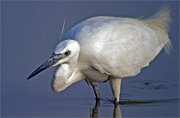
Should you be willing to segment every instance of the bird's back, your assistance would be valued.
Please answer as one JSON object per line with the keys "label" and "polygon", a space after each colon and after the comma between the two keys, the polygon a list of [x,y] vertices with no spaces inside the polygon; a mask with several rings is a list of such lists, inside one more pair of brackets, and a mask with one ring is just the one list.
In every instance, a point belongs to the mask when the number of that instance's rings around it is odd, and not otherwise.
{"label": "bird's back", "polygon": [[148,66],[151,61],[152,61],[165,45],[167,49],[171,45],[168,34],[168,28],[170,20],[170,11],[167,9],[163,9],[158,12],[151,18],[141,20],[137,19],[126,18],[112,17],[107,17],[103,16],[99,17],[94,17],[86,20],[80,23],[74,27],[65,35],[65,39],[73,39],[78,41],[81,46],[81,52],[80,50],[79,60],[85,64],[90,67],[90,66],[97,69],[102,73],[116,77],[125,77],[137,75],[140,72],[141,68]]}

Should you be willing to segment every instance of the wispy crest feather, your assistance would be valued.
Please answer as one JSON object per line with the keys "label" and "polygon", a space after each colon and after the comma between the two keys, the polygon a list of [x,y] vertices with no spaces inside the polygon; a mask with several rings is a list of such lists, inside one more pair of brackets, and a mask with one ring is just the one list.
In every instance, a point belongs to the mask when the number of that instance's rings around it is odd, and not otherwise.
{"label": "wispy crest feather", "polygon": [[63,34],[65,27],[65,18],[64,16],[64,20],[61,32],[59,39],[59,41],[61,41],[63,36]]}

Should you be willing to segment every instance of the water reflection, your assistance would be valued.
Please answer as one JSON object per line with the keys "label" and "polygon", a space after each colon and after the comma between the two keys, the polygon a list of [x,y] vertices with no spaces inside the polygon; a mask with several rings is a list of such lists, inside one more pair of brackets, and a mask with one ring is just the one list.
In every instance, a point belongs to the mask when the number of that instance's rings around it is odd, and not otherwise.
{"label": "water reflection", "polygon": [[99,99],[97,100],[96,101],[95,107],[91,110],[91,118],[98,118],[98,108],[100,105],[100,100]]}
{"label": "water reflection", "polygon": [[[148,104],[152,103],[150,104],[156,103],[157,106],[157,103],[166,103],[175,102],[179,101],[178,97],[177,99],[169,99],[153,100],[122,100],[120,101],[118,106],[114,105],[113,111],[112,118],[122,118],[122,114],[121,112],[120,105],[139,105],[144,104]],[[98,110],[100,107],[99,108],[100,104],[100,100],[96,100],[96,103],[93,109],[91,109],[91,113],[90,118],[98,118],[98,114],[99,114]],[[111,100],[107,100],[110,101],[112,103],[114,102]]]}
{"label": "water reflection", "polygon": [[[91,110],[91,114],[90,118],[98,118],[98,109],[100,105],[100,100],[96,100],[96,102],[95,107]],[[113,115],[112,113],[113,118],[122,118],[121,114],[121,110],[120,110],[119,106],[114,106]]]}
{"label": "water reflection", "polygon": [[[118,107],[114,107],[113,114],[112,113],[113,118],[122,118],[121,111],[119,107],[118,105]],[[94,108],[92,111],[92,113],[91,118],[98,118],[98,108]]]}

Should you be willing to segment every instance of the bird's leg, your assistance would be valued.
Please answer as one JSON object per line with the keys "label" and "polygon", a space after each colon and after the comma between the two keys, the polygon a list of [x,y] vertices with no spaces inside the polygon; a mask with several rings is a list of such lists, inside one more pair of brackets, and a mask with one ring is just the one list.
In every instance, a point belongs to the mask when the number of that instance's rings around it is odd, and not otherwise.
{"label": "bird's leg", "polygon": [[96,98],[96,100],[99,100],[100,98],[99,89],[98,91],[97,83],[95,82],[91,82],[93,81],[90,82],[93,88]]}
{"label": "bird's leg", "polygon": [[115,106],[117,106],[119,101],[120,90],[121,82],[121,78],[118,78],[110,77],[110,83],[113,95],[114,95],[114,102]]}

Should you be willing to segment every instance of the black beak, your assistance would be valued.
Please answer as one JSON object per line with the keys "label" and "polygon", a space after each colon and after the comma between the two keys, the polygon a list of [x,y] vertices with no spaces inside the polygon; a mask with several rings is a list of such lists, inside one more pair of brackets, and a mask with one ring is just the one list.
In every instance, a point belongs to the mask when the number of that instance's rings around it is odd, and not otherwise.
{"label": "black beak", "polygon": [[52,65],[56,64],[56,62],[60,60],[60,58],[61,60],[63,56],[60,54],[53,54],[53,56],[51,57],[44,63],[33,72],[27,79],[30,79],[31,78],[42,71],[48,68],[49,67],[54,66]]}

